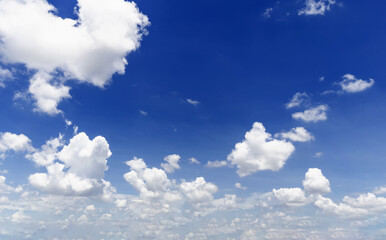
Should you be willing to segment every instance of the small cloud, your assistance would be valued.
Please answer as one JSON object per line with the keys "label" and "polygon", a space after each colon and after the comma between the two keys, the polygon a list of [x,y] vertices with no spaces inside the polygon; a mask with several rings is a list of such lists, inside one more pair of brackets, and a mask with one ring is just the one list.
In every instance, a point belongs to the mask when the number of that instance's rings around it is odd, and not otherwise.
{"label": "small cloud", "polygon": [[227,161],[223,160],[224,161],[220,161],[216,160],[217,161],[208,161],[207,163],[207,167],[212,168],[217,168],[224,167],[228,165]]}
{"label": "small cloud", "polygon": [[307,93],[303,93],[297,92],[298,93],[294,94],[290,101],[286,104],[286,108],[289,109],[295,107],[301,106],[301,105],[309,102],[310,98]]}
{"label": "small cloud", "polygon": [[71,121],[67,119],[65,119],[65,122],[67,126],[71,126],[72,125],[72,121]]}
{"label": "small cloud", "polygon": [[328,106],[326,105],[319,105],[319,106],[306,110],[303,112],[297,112],[292,114],[292,118],[297,120],[301,120],[305,122],[313,122],[315,123],[319,121],[323,121],[327,120],[327,116],[326,111],[328,110]]}
{"label": "small cloud", "polygon": [[161,163],[161,167],[165,170],[165,172],[169,173],[173,173],[176,169],[180,169],[180,167],[178,163],[181,158],[180,156],[176,154],[172,154],[165,157],[164,160],[167,163]]}
{"label": "small cloud", "polygon": [[248,189],[240,184],[242,183],[238,183],[238,182],[234,184],[235,187],[239,189],[245,190]]}
{"label": "small cloud", "polygon": [[270,18],[271,16],[271,14],[274,9],[272,8],[268,8],[264,11],[263,16],[266,18]]}
{"label": "small cloud", "polygon": [[74,135],[77,135],[78,133],[78,128],[79,130],[78,126],[74,125],[73,130]]}
{"label": "small cloud", "polygon": [[376,194],[382,194],[386,193],[386,187],[384,186],[380,187],[378,187],[373,190],[373,193]]}
{"label": "small cloud", "polygon": [[322,152],[318,152],[313,155],[315,156],[313,157],[318,158],[322,157],[323,153]]}
{"label": "small cloud", "polygon": [[275,134],[275,137],[278,138],[287,139],[294,142],[305,142],[309,141],[314,140],[314,136],[304,128],[302,127],[295,127],[297,128],[293,128],[288,132],[284,132]]}
{"label": "small cloud", "polygon": [[373,78],[372,80],[371,78],[367,81],[360,79],[356,78],[354,75],[350,74],[346,74],[342,77],[343,79],[339,84],[344,92],[349,93],[354,93],[363,91],[373,86],[375,82]]}
{"label": "small cloud", "polygon": [[196,158],[192,157],[193,158],[189,158],[189,163],[192,164],[200,164],[200,163]]}
{"label": "small cloud", "polygon": [[8,80],[11,80],[13,77],[13,75],[11,71],[7,69],[3,69],[0,65],[0,87],[5,87],[5,86],[4,82]]}
{"label": "small cloud", "polygon": [[146,111],[140,110],[139,113],[144,116],[147,116],[148,114]]}
{"label": "small cloud", "polygon": [[305,7],[302,9],[298,11],[298,15],[325,15],[325,12],[329,11],[332,5],[333,5],[337,2],[334,0],[306,0],[305,3]]}
{"label": "small cloud", "polygon": [[188,102],[188,103],[193,105],[196,106],[199,104],[199,101],[190,99],[189,98],[185,100]]}
{"label": "small cloud", "polygon": [[319,79],[320,82],[323,82],[325,79],[324,75],[323,77],[322,75]]}

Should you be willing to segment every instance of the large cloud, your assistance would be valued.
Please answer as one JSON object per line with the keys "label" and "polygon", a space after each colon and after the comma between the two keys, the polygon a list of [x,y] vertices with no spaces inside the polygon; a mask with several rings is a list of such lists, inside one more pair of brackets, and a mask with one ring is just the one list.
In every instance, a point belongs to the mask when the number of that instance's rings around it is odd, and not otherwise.
{"label": "large cloud", "polygon": [[36,173],[28,177],[31,185],[45,192],[62,195],[80,195],[103,194],[104,189],[110,187],[108,182],[104,180],[104,173],[107,169],[107,160],[111,155],[108,144],[105,138],[98,136],[92,140],[84,133],[80,133],[71,139],[69,144],[63,147],[61,151],[55,154],[55,151],[61,144],[57,138],[49,141],[43,146],[41,151],[29,157],[39,165],[44,165],[47,169],[47,173]]}
{"label": "large cloud", "polygon": [[245,140],[236,144],[234,149],[228,156],[228,160],[232,165],[236,165],[238,169],[237,173],[242,177],[246,176],[258,171],[267,170],[277,171],[283,167],[286,161],[291,155],[294,152],[295,148],[292,143],[288,142],[285,140],[278,140],[271,137],[271,134],[267,133],[263,125],[259,122],[255,122],[252,129],[245,134]]}
{"label": "large cloud", "polygon": [[[96,86],[103,87],[111,78],[114,73],[124,73],[127,62],[124,56],[138,48],[145,28],[149,23],[148,18],[139,11],[135,3],[122,0],[78,0],[77,9],[77,19],[63,18],[56,15],[56,8],[44,0],[1,0],[0,5],[0,51],[2,63],[22,63],[28,68],[38,72],[31,80],[31,86],[29,91],[37,102],[36,106],[38,110],[50,114],[56,114],[60,112],[55,106],[64,98],[69,97],[69,88],[63,85],[66,80],[71,79],[92,84]],[[62,77],[55,77],[59,73]]]}

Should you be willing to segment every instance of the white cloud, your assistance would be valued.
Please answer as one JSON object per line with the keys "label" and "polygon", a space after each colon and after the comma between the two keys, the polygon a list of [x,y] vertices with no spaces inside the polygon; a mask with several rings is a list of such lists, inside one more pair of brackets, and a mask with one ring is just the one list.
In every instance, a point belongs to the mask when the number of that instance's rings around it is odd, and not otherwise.
{"label": "white cloud", "polygon": [[[111,155],[108,144],[105,138],[98,136],[91,141],[85,133],[80,133],[71,139],[69,144],[63,147],[61,151],[56,154],[52,152],[60,145],[57,139],[50,140],[42,148],[43,150],[37,155],[29,157],[41,165],[45,165],[47,169],[47,173],[35,173],[28,178],[31,185],[43,191],[50,193],[64,195],[80,195],[105,194],[105,190],[110,187],[110,183],[104,180],[103,181],[104,173],[107,169],[107,160]],[[57,158],[58,162],[53,162],[52,158]]]}
{"label": "white cloud", "polygon": [[297,92],[286,105],[286,108],[289,109],[295,107],[301,106],[303,104],[308,103],[310,99],[307,93],[303,93]]}
{"label": "white cloud", "polygon": [[265,9],[265,10],[263,14],[264,17],[266,18],[270,18],[271,17],[271,13],[272,13],[274,9],[272,8],[269,8]]}
{"label": "white cloud", "polygon": [[200,163],[196,158],[192,157],[193,158],[189,158],[189,163],[194,164],[200,164]]}
{"label": "white cloud", "polygon": [[17,193],[22,191],[22,187],[20,186],[19,186],[15,188],[7,184],[6,183],[6,177],[0,175],[0,194],[7,194],[15,192]]}
{"label": "white cloud", "polygon": [[208,161],[207,163],[207,167],[212,168],[217,168],[224,167],[228,165],[228,162],[224,160],[223,161],[219,161],[218,160],[214,161]]}
{"label": "white cloud", "polygon": [[239,189],[246,190],[247,188],[243,186],[242,185],[242,184],[238,182],[234,184],[235,187]]}
{"label": "white cloud", "polygon": [[305,179],[303,181],[304,190],[308,193],[313,194],[325,194],[330,192],[331,191],[330,187],[330,183],[328,179],[323,175],[321,170],[316,168],[310,168],[305,175]]}
{"label": "white cloud", "polygon": [[333,5],[337,2],[334,0],[306,0],[305,3],[306,6],[302,9],[298,11],[298,14],[301,15],[324,15],[326,11],[329,11],[332,5]]}
{"label": "white cloud", "polygon": [[374,79],[370,79],[367,81],[360,79],[356,78],[354,75],[350,74],[346,74],[343,76],[343,80],[338,84],[341,86],[342,90],[348,93],[354,93],[363,91],[373,86],[375,82]]}
{"label": "white cloud", "polygon": [[283,167],[286,161],[291,155],[294,152],[295,148],[292,143],[288,142],[285,140],[278,140],[271,137],[271,134],[267,133],[263,125],[259,122],[255,122],[252,129],[245,134],[245,140],[236,144],[234,149],[228,156],[228,160],[232,165],[236,165],[238,169],[237,173],[242,177],[246,176],[258,171],[267,170],[278,171]]}
{"label": "white cloud", "polygon": [[13,75],[11,71],[7,69],[3,69],[0,65],[0,87],[5,87],[5,86],[4,82],[13,78]]}
{"label": "white cloud", "polygon": [[141,159],[134,157],[135,158],[125,163],[132,168],[130,172],[124,174],[124,179],[129,183],[136,189],[138,190],[142,199],[152,201],[157,200],[161,201],[172,202],[180,199],[180,195],[172,190],[172,182],[168,179],[167,175],[164,170],[156,168],[148,168],[145,162]]}
{"label": "white cloud", "polygon": [[199,101],[190,99],[186,99],[186,101],[190,104],[194,105],[195,106],[199,104]]}
{"label": "white cloud", "polygon": [[319,158],[323,156],[323,153],[321,152],[316,152],[314,155],[314,157]]}
{"label": "white cloud", "polygon": [[[115,73],[123,74],[127,63],[125,56],[139,47],[144,28],[149,24],[148,18],[139,11],[135,3],[122,0],[78,0],[77,13],[78,19],[61,18],[55,14],[56,9],[45,0],[36,0],[32,1],[24,0],[2,0],[0,4],[0,36],[2,40],[0,46],[0,53],[4,63],[20,63],[25,64],[27,68],[38,72],[31,80],[30,92],[37,102],[36,106],[40,111],[55,115],[61,111],[56,108],[61,100],[69,97],[69,88],[63,85],[67,79],[74,79],[80,82],[87,82],[99,87],[104,87]],[[53,76],[58,74],[62,76],[60,81],[53,81]]]}
{"label": "white cloud", "polygon": [[308,203],[309,201],[306,197],[304,192],[302,189],[298,188],[282,188],[277,190],[275,189],[274,188],[273,192],[275,196],[279,201],[288,206],[293,206],[295,207],[302,206]]}
{"label": "white cloud", "polygon": [[304,128],[302,127],[295,127],[297,128],[293,128],[288,132],[284,132],[276,134],[275,133],[275,137],[285,139],[287,139],[294,142],[305,142],[309,141],[314,140],[314,136]]}
{"label": "white cloud", "polygon": [[64,145],[63,140],[63,136],[61,135],[60,134],[58,138],[51,139],[49,140],[42,146],[40,151],[37,151],[31,154],[27,154],[26,157],[34,162],[39,166],[47,166],[53,164],[55,160],[57,157],[58,148],[63,146]]}
{"label": "white cloud", "polygon": [[179,155],[175,154],[171,155],[169,155],[164,158],[164,161],[166,161],[166,163],[161,163],[161,167],[168,173],[173,173],[176,169],[180,169],[180,167],[178,163],[181,158]]}
{"label": "white cloud", "polygon": [[14,213],[11,218],[11,221],[16,223],[20,223],[28,220],[32,218],[31,217],[27,215],[24,214],[23,211],[18,211]]}
{"label": "white cloud", "polygon": [[46,113],[50,115],[54,115],[62,112],[57,109],[58,103],[62,101],[63,99],[71,97],[69,93],[70,87],[65,86],[61,83],[52,83],[53,78],[51,75],[45,72],[39,71],[32,77],[30,81],[29,92],[36,101],[36,107],[34,110]]}
{"label": "white cloud", "polygon": [[217,186],[211,183],[207,183],[204,177],[198,177],[195,181],[189,182],[185,182],[181,183],[181,189],[183,193],[187,196],[188,200],[192,203],[195,208],[200,208],[203,206],[210,204],[210,202],[214,199],[213,194],[217,192],[218,190]]}
{"label": "white cloud", "polygon": [[71,121],[67,119],[65,119],[66,126],[71,126],[72,125],[72,121]]}
{"label": "white cloud", "polygon": [[315,123],[319,121],[323,121],[327,120],[327,116],[326,111],[328,110],[328,106],[326,105],[319,105],[319,106],[306,110],[303,112],[297,112],[292,114],[292,118],[297,120],[301,120],[305,122],[313,122]]}
{"label": "white cloud", "polygon": [[146,111],[140,110],[139,113],[144,116],[147,116],[148,114]]}
{"label": "white cloud", "polygon": [[386,193],[386,187],[384,186],[380,187],[378,187],[373,190],[373,193],[376,194],[382,194]]}
{"label": "white cloud", "polygon": [[24,134],[20,134],[18,135],[13,133],[7,132],[5,133],[0,133],[0,153],[12,150],[16,152],[29,151],[33,151],[34,149],[31,144],[31,140],[26,136]]}

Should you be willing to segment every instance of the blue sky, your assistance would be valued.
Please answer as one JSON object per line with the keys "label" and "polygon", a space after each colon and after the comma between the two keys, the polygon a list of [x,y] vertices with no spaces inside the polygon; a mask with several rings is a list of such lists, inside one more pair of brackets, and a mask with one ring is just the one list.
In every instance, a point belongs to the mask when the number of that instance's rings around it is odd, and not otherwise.
{"label": "blue sky", "polygon": [[385,239],[386,189],[384,168],[386,119],[384,73],[382,65],[386,56],[383,5],[375,2],[322,0],[248,1],[146,1],[102,0],[54,1],[0,0],[0,239],[314,239]]}

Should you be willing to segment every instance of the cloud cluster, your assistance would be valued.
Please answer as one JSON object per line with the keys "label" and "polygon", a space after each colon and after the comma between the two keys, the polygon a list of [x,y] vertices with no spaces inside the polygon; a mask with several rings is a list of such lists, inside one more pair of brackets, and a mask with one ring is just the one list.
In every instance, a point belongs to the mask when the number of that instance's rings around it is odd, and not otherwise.
{"label": "cloud cluster", "polygon": [[40,111],[53,115],[61,112],[57,108],[58,103],[65,98],[69,98],[69,88],[63,84],[70,79],[91,84],[95,86],[102,87],[106,85],[114,73],[123,74],[127,63],[125,59],[126,55],[138,48],[145,28],[149,23],[148,18],[139,11],[135,3],[122,0],[78,0],[76,12],[78,19],[62,18],[57,15],[55,7],[50,4],[45,0],[2,0],[0,4],[0,49],[1,61],[7,63],[23,63],[27,68],[37,72],[30,80],[29,92],[36,101],[36,108]]}
{"label": "cloud cluster", "polygon": [[286,161],[291,155],[294,152],[295,148],[292,143],[288,142],[285,140],[280,140],[272,138],[270,133],[267,133],[265,128],[262,123],[255,122],[251,130],[246,133],[243,141],[236,144],[234,149],[228,156],[228,160],[232,165],[236,165],[238,169],[237,173],[242,177],[249,175],[258,171],[267,170],[278,171],[283,167]]}
{"label": "cloud cluster", "polygon": [[53,194],[66,195],[102,195],[105,187],[109,187],[109,183],[104,180],[104,172],[108,169],[107,164],[107,159],[112,155],[108,144],[105,138],[99,136],[91,140],[86,134],[82,132],[72,138],[69,144],[64,146],[61,151],[57,152],[58,148],[62,146],[61,137],[49,140],[46,144],[42,146],[41,150],[33,154],[26,156],[38,165],[47,167],[47,173],[36,173],[29,176],[29,181],[31,185],[42,191]]}
{"label": "cloud cluster", "polygon": [[5,133],[0,133],[0,153],[4,153],[11,150],[16,152],[29,151],[33,151],[34,149],[31,144],[31,140],[26,136],[24,134],[20,134],[18,135],[13,133],[7,132]]}
{"label": "cloud cluster", "polygon": [[300,15],[323,15],[328,11],[329,11],[332,5],[336,4],[336,1],[334,0],[306,0],[305,3],[305,7],[297,12]]}

